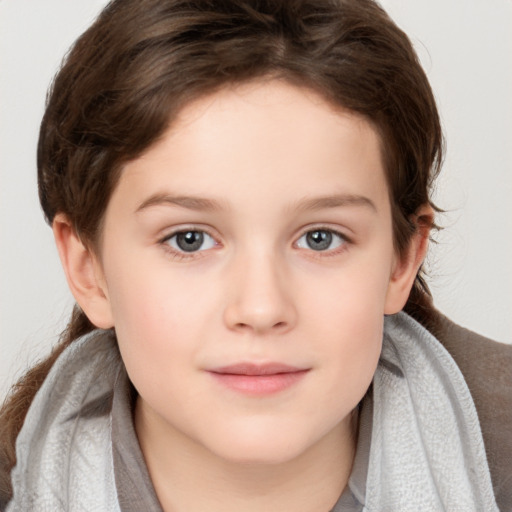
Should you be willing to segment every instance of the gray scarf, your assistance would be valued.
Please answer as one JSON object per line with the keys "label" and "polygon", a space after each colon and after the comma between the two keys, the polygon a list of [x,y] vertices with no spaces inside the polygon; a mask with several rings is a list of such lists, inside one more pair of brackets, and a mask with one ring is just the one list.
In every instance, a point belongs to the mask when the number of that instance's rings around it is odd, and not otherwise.
{"label": "gray scarf", "polygon": [[[486,456],[476,410],[462,374],[449,354],[431,334],[404,313],[386,318],[381,360],[373,380],[373,419],[364,510],[370,512],[438,512],[497,512]],[[122,363],[113,334],[98,330],[74,342],[59,358],[33,401],[17,441],[17,464],[12,473],[14,495],[6,512],[24,511],[53,512],[85,511],[120,512],[114,477],[110,415],[98,409],[113,392],[115,378]]]}

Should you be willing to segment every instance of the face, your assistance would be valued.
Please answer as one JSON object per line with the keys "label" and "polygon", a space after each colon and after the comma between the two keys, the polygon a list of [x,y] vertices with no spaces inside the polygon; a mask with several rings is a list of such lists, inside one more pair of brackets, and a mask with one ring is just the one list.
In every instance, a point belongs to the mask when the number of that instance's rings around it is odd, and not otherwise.
{"label": "face", "polygon": [[99,277],[130,379],[140,394],[136,412],[163,432],[189,440],[215,456],[234,461],[279,462],[293,459],[332,436],[349,435],[350,414],[367,391],[380,354],[384,314],[390,312],[389,298],[396,261],[393,249],[391,214],[378,137],[370,123],[350,113],[335,110],[313,92],[278,81],[252,83],[226,89],[189,104],[160,140],[141,157],[127,164],[107,208],[101,242]]}

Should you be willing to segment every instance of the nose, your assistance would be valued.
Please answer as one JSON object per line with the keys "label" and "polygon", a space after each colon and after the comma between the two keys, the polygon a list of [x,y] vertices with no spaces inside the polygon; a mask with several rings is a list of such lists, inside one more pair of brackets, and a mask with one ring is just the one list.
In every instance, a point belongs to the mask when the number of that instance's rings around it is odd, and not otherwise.
{"label": "nose", "polygon": [[261,254],[257,256],[253,255],[250,259],[246,258],[234,269],[230,278],[229,297],[224,312],[224,321],[229,329],[244,332],[252,332],[256,334],[279,333],[285,333],[293,328],[297,319],[297,313],[293,298],[293,286],[283,267],[276,258],[269,254]]}

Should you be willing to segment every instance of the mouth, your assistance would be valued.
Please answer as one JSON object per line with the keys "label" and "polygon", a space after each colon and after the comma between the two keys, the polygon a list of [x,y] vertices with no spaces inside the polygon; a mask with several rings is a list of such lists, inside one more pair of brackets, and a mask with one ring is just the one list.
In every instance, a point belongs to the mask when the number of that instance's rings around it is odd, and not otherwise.
{"label": "mouth", "polygon": [[309,372],[310,368],[300,368],[279,363],[256,364],[247,362],[243,362],[237,364],[213,369],[208,371],[217,382],[234,391],[251,395],[265,395],[277,393],[293,386],[299,382]]}

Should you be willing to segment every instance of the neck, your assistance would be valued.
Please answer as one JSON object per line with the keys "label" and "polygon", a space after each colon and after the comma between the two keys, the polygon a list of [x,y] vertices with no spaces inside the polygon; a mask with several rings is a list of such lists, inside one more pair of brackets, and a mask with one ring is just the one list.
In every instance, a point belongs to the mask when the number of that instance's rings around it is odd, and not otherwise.
{"label": "neck", "polygon": [[138,437],[155,490],[164,511],[173,512],[202,510],[227,512],[243,510],[249,512],[264,510],[268,512],[287,510],[298,512],[315,512],[331,510],[348,482],[354,458],[357,418],[355,413],[344,420],[312,446],[298,456],[284,462],[271,464],[230,461],[218,456],[185,435],[146,413],[139,400],[136,407],[135,424]]}

